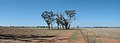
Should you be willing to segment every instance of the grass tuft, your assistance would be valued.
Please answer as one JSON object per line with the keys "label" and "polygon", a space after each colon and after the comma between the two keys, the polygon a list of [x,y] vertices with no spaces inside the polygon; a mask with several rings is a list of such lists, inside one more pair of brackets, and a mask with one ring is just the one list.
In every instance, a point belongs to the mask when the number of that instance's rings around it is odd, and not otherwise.
{"label": "grass tuft", "polygon": [[77,31],[75,32],[73,32],[71,36],[69,41],[72,42],[76,40],[78,36],[77,37],[78,33]]}

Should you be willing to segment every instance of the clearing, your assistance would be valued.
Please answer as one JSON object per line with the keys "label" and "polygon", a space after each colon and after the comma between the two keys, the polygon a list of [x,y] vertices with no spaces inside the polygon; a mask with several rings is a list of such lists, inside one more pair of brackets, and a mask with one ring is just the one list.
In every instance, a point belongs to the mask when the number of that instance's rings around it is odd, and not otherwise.
{"label": "clearing", "polygon": [[46,29],[32,28],[0,28],[0,43],[120,43],[120,29],[118,28],[82,28],[78,29],[64,30],[50,30]]}

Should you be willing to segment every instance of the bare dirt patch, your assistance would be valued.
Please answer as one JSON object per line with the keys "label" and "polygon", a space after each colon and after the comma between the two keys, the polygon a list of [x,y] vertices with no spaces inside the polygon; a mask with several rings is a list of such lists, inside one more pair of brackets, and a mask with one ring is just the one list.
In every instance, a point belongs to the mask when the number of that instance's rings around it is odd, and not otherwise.
{"label": "bare dirt patch", "polygon": [[[82,42],[80,43],[84,42],[84,40],[79,38],[81,37],[83,37],[77,34],[78,37],[74,40],[72,42],[71,37],[74,37],[75,32],[77,32],[77,30],[54,30],[40,29],[30,29],[24,28],[26,29],[22,28],[0,28],[0,43],[79,43]],[[82,41],[79,41],[80,40]]]}

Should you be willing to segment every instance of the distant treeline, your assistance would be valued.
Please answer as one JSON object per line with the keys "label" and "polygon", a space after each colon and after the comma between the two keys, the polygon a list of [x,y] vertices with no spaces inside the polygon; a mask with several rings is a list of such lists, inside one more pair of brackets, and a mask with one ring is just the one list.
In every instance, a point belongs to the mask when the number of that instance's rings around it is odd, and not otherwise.
{"label": "distant treeline", "polygon": [[19,28],[48,28],[48,26],[0,26],[1,27],[8,27]]}
{"label": "distant treeline", "polygon": [[120,28],[120,27],[81,27],[84,28]]}
{"label": "distant treeline", "polygon": [[[48,28],[48,26],[0,26],[1,27],[7,27],[20,28]],[[81,28],[120,28],[120,27],[108,27],[96,26],[98,27],[94,26],[96,27],[78,27]],[[73,28],[78,28],[76,27],[70,27]],[[53,27],[56,28],[58,27]]]}

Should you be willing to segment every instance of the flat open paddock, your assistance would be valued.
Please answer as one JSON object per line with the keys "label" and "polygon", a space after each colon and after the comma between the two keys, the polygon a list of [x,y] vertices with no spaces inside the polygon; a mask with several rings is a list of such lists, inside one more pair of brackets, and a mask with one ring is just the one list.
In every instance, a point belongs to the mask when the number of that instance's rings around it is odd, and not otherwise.
{"label": "flat open paddock", "polygon": [[0,28],[0,43],[120,43],[120,28],[84,28],[67,30],[54,30],[56,29],[52,30],[45,29],[35,28]]}

